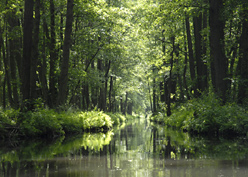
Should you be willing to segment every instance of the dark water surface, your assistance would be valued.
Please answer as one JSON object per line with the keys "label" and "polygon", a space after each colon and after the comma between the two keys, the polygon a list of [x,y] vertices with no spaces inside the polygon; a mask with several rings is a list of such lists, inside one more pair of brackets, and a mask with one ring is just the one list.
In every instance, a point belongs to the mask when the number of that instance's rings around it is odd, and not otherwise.
{"label": "dark water surface", "polygon": [[153,125],[143,118],[134,120],[107,133],[91,134],[88,133],[77,137],[73,137],[65,139],[63,137],[52,142],[37,141],[29,142],[6,142],[0,146],[0,177],[120,177],[200,177],[243,177],[248,176],[248,140],[244,138],[236,138],[231,140],[219,139],[192,138],[188,134],[163,128],[163,126]]}

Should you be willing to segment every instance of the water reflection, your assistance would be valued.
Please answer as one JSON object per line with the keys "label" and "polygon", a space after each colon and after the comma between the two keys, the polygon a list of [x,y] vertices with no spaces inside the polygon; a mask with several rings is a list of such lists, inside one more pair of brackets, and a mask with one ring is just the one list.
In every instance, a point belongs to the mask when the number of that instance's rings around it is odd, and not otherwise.
{"label": "water reflection", "polygon": [[152,177],[158,177],[162,176],[171,177],[205,177],[228,176],[236,177],[247,176],[248,172],[248,144],[246,139],[237,139],[229,141],[222,139],[217,139],[193,138],[184,133],[163,128],[162,126],[150,124],[146,119],[137,119],[106,134],[85,134],[80,137],[74,137],[66,139],[62,138],[55,141],[57,142],[42,142],[24,143],[15,148],[0,148],[0,159],[1,163],[0,170],[0,176],[9,177],[37,177],[85,177],[89,176],[94,177],[116,177],[120,176],[127,177]]}

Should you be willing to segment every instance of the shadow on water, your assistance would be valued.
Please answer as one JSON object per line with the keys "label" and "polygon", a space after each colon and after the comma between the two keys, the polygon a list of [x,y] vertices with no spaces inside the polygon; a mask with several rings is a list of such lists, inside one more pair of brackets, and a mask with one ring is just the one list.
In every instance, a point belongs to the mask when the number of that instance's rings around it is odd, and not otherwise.
{"label": "shadow on water", "polygon": [[116,127],[113,131],[106,133],[93,134],[87,133],[80,136],[67,138],[62,137],[52,142],[41,141],[29,142],[24,142],[16,144],[12,142],[7,145],[0,147],[0,176],[7,177],[44,177],[100,177],[116,177],[120,176],[127,177],[139,176],[144,177],[166,176],[171,177],[196,177],[235,176],[239,177],[248,175],[248,143],[246,139],[239,138],[231,140],[221,139],[208,139],[201,137],[190,137],[187,133],[166,129],[162,126],[152,124],[144,118],[134,120],[120,127]]}

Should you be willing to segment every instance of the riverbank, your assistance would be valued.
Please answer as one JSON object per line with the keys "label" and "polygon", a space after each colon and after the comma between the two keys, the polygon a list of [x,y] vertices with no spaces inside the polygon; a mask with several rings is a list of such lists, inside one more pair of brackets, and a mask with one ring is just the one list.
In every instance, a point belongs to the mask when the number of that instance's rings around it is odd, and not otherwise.
{"label": "riverbank", "polygon": [[65,135],[78,134],[85,132],[103,132],[112,129],[113,125],[119,124],[126,121],[126,117],[118,113],[106,113],[99,111],[90,111],[86,112],[76,111],[71,111],[57,112],[54,110],[45,109],[41,109],[37,111],[23,113],[18,110],[11,109],[9,110],[0,110],[0,139],[10,139],[43,138],[53,138]]}
{"label": "riverbank", "polygon": [[179,106],[174,108],[173,113],[169,118],[165,114],[167,113],[159,113],[152,118],[159,122],[163,122],[166,126],[176,128],[176,129],[188,132],[192,134],[197,134],[211,136],[248,136],[248,111],[244,108],[235,103],[227,103],[223,105],[220,100],[213,95],[209,94],[197,99],[193,99]]}

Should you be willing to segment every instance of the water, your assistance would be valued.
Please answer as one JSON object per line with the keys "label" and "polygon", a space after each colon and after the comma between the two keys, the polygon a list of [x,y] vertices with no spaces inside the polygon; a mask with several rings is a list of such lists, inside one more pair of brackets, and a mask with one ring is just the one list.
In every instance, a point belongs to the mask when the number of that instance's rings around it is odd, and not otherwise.
{"label": "water", "polygon": [[0,176],[3,177],[97,177],[161,177],[230,177],[241,177],[248,176],[248,143],[246,139],[242,138],[236,138],[232,140],[220,139],[215,138],[209,139],[198,137],[191,138],[188,134],[164,128],[163,126],[153,125],[143,118],[134,120],[105,134],[104,133],[94,134],[85,134],[77,137],[73,137],[64,139],[63,137],[52,142],[39,141],[27,142],[10,142],[0,145]]}

